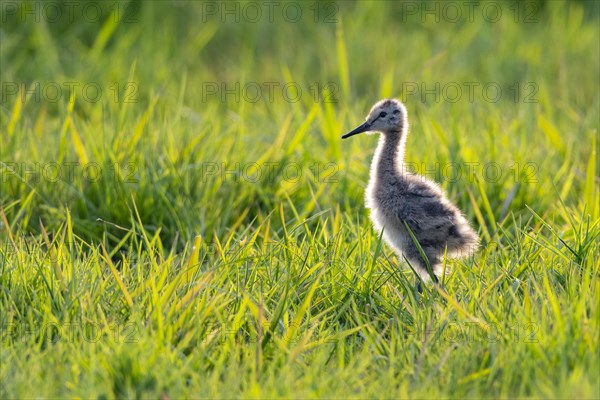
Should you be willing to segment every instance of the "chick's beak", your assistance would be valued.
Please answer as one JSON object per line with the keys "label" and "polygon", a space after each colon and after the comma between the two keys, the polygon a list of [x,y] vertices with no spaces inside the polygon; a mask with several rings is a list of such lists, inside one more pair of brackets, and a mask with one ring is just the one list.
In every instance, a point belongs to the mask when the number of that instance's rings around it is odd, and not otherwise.
{"label": "chick's beak", "polygon": [[365,132],[370,130],[370,126],[369,122],[365,122],[350,132],[342,136],[342,139],[345,139],[352,136],[360,133]]}

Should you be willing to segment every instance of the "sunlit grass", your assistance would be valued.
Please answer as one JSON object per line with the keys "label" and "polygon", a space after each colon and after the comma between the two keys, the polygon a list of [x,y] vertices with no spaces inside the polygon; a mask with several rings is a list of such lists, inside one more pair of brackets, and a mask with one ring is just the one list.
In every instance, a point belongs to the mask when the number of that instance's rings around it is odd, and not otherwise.
{"label": "sunlit grass", "polygon": [[[203,20],[202,7],[153,2],[135,9],[136,21],[60,24],[30,21],[6,25],[0,55],[3,89],[0,113],[1,230],[0,267],[0,397],[262,397],[553,397],[594,398],[600,390],[598,353],[600,269],[598,178],[599,62],[597,44],[599,26],[597,9],[581,3],[549,2],[537,10],[538,23],[521,24],[508,17],[492,24],[478,18],[467,24],[402,19],[402,5],[372,2],[338,3],[337,23],[314,22],[311,17],[298,23],[260,21],[256,24]],[[414,277],[372,230],[362,200],[375,138],[366,136],[342,143],[339,136],[362,120],[372,103],[385,95],[404,99],[411,121],[406,162],[440,183],[482,235],[482,248],[472,259],[447,262],[452,270],[440,288],[430,287],[417,297]],[[465,92],[457,102],[411,92],[415,84],[435,85],[479,83],[472,102]],[[67,90],[64,82],[95,83],[103,90],[96,102],[80,89]],[[497,101],[487,101],[480,89],[489,82],[502,86],[504,95]],[[291,82],[303,92],[292,102],[280,88]],[[52,81],[63,88],[58,101],[47,101]],[[254,83],[264,90],[259,101],[249,101]],[[279,85],[269,99],[266,83]]]}

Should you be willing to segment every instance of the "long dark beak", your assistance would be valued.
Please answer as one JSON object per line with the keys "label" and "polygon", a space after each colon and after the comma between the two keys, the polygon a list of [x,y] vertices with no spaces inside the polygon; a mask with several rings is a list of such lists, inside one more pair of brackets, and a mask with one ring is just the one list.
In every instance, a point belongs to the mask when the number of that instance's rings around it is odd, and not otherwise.
{"label": "long dark beak", "polygon": [[342,139],[345,139],[357,134],[365,132],[370,130],[370,124],[367,122],[364,123],[356,128],[350,132],[342,136]]}

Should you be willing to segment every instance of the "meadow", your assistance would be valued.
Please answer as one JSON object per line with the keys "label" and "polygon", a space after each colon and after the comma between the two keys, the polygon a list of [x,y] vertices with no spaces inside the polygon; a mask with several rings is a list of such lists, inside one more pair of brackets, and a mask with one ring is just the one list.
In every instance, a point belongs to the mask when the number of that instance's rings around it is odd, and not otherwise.
{"label": "meadow", "polygon": [[[593,1],[480,2],[471,7],[462,2],[205,2],[201,1],[61,2],[1,2],[0,51],[0,398],[485,398],[597,398],[600,391],[600,242],[598,130],[600,118],[600,7]],[[342,142],[340,136],[364,121],[371,104],[388,96],[405,102],[411,126],[406,155],[407,166],[439,182],[482,237],[481,247],[473,258],[444,261],[452,270],[439,286],[427,286],[422,294],[415,293],[415,276],[372,229],[363,198],[376,137],[363,135]]]}

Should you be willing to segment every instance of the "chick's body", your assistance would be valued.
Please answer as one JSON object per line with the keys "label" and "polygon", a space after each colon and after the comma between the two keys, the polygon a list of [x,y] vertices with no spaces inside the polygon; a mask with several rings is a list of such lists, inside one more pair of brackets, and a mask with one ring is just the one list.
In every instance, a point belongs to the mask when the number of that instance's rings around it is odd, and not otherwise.
{"label": "chick's body", "polygon": [[[380,101],[373,107],[365,123],[344,137],[366,131],[374,131],[382,133],[372,163],[370,180],[366,192],[366,207],[370,209],[370,217],[376,230],[383,231],[383,238],[388,245],[407,258],[418,274],[425,280],[429,280],[428,263],[436,280],[442,273],[441,257],[445,254],[450,258],[468,256],[476,250],[478,243],[478,236],[471,228],[459,209],[450,202],[437,184],[419,175],[406,171],[404,164],[404,147],[408,131],[408,125],[405,108],[399,101],[392,99]],[[415,243],[415,238],[425,256],[421,255],[419,248]]]}

